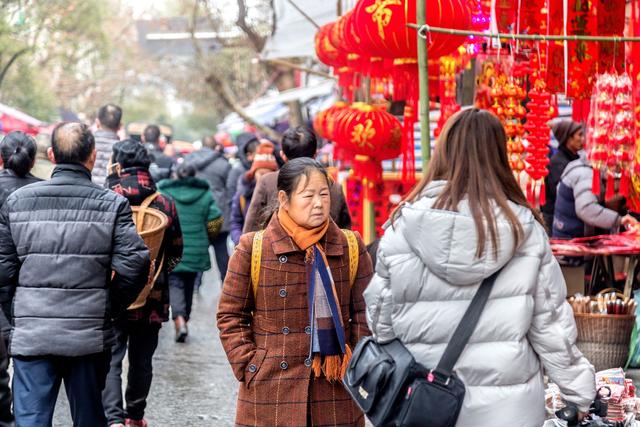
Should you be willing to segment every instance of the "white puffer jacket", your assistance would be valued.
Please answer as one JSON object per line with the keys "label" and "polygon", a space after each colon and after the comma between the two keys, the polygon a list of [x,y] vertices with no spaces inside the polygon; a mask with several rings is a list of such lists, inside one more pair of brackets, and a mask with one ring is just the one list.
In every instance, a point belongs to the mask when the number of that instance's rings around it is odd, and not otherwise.
{"label": "white puffer jacket", "polygon": [[365,293],[369,325],[375,337],[382,343],[399,337],[418,361],[430,369],[436,366],[449,340],[483,279],[503,268],[493,287],[489,301],[469,342],[454,369],[467,388],[464,405],[456,427],[496,426],[541,427],[545,417],[542,367],[553,382],[559,386],[565,398],[586,411],[595,394],[594,368],[575,346],[577,332],[571,309],[566,300],[566,287],[561,271],[551,252],[545,232],[527,209],[512,205],[524,228],[524,238],[514,254],[514,237],[506,217],[499,213],[497,219],[499,246],[497,260],[489,242],[482,258],[476,258],[477,238],[475,224],[466,202],[462,202],[457,212],[430,209],[446,183],[432,182],[425,190],[421,199],[404,207],[393,228],[388,227],[380,243],[375,276]]}

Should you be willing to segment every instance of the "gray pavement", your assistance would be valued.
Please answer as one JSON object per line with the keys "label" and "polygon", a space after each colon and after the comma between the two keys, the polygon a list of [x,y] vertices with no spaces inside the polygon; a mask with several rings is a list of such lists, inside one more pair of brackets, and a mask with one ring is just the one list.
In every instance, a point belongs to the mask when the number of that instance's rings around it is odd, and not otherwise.
{"label": "gray pavement", "polygon": [[[237,393],[237,382],[233,376],[220,342],[215,322],[215,312],[220,290],[219,276],[216,270],[204,274],[202,287],[199,294],[194,296],[194,305],[189,338],[185,344],[175,344],[174,339],[173,323],[166,323],[160,331],[160,342],[154,357],[154,378],[148,402],[146,417],[151,427],[193,427],[232,426],[235,415],[235,401]],[[54,419],[54,427],[72,427],[65,392],[62,388]]]}

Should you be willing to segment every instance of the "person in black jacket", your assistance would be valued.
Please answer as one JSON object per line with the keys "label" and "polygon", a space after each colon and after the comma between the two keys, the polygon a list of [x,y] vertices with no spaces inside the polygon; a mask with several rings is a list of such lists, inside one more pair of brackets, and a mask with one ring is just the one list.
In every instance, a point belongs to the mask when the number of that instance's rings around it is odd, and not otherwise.
{"label": "person in black jacket", "polygon": [[541,209],[545,223],[550,234],[552,229],[557,193],[557,189],[564,171],[569,163],[579,158],[578,152],[583,148],[585,138],[583,126],[579,123],[568,120],[564,120],[556,123],[552,128],[555,137],[559,144],[558,151],[551,158],[549,166],[549,173],[545,179],[546,203]]}
{"label": "person in black jacket", "polygon": [[[163,261],[163,267],[143,307],[128,310],[126,316],[115,321],[116,343],[112,349],[111,365],[103,395],[103,402],[109,425],[113,427],[131,427],[146,426],[144,414],[153,376],[152,358],[157,347],[159,331],[162,324],[169,320],[169,274],[181,260],[183,246],[181,229],[174,200],[157,192],[156,185],[149,171],[152,159],[150,154],[144,146],[133,140],[125,140],[114,144],[112,164],[116,171],[107,177],[108,188],[125,197],[132,206],[140,206],[148,197],[155,197],[148,207],[161,211],[166,215],[169,223],[165,231],[156,265]],[[122,383],[122,364],[127,348],[129,366],[126,393],[126,412],[123,404]]]}
{"label": "person in black jacket", "polygon": [[[4,168],[0,173],[0,206],[2,206],[9,195],[19,188],[42,180],[30,174],[35,163],[37,144],[31,136],[19,131],[14,131],[5,136],[0,145],[0,156]],[[10,377],[8,373],[8,354],[6,350],[11,329],[11,325],[2,311],[0,311],[0,326],[2,333],[2,340],[0,352],[0,427],[13,425],[13,415],[11,409]]]}
{"label": "person in black jacket", "polygon": [[17,426],[47,426],[51,423],[60,385],[64,381],[75,427],[107,427],[101,396],[109,366],[111,347],[115,341],[112,320],[122,315],[143,289],[149,273],[149,251],[136,231],[128,201],[123,197],[91,182],[91,171],[96,160],[95,141],[88,127],[79,123],[60,123],[53,131],[49,159],[56,164],[50,181],[36,183],[22,188],[10,195],[0,210],[0,302],[6,316],[12,320],[12,331],[9,351],[14,360],[14,409]]}
{"label": "person in black jacket", "polygon": [[149,169],[154,182],[158,182],[163,179],[169,179],[175,163],[173,159],[165,154],[161,147],[160,142],[161,131],[157,125],[149,125],[144,130],[142,137],[143,141],[146,145],[152,157],[152,162]]}
{"label": "person in black jacket", "polygon": [[6,135],[0,144],[0,155],[4,169],[0,173],[0,206],[3,204],[9,195],[19,188],[37,182],[41,180],[30,173],[35,163],[37,151],[37,145],[34,139],[30,136],[20,131],[15,131]]}

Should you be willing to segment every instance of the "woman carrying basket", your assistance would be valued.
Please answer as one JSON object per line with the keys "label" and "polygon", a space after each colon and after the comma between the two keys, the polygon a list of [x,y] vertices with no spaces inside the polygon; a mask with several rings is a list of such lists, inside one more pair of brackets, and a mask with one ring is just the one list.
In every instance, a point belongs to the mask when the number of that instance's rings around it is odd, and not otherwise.
{"label": "woman carrying basket", "polygon": [[[158,335],[162,323],[169,320],[169,274],[181,260],[183,247],[182,234],[175,203],[170,197],[159,194],[149,172],[151,158],[144,145],[132,140],[125,140],[115,144],[107,184],[109,188],[127,198],[132,206],[139,206],[150,202],[149,207],[158,210],[166,215],[168,223],[155,266],[159,266],[162,261],[162,267],[150,293],[142,307],[128,310],[126,319],[116,319],[115,325],[116,335],[116,342],[112,349],[111,367],[103,394],[103,404],[109,425],[115,427],[145,427],[144,412],[152,380],[152,358],[158,344]],[[126,395],[126,410],[123,404],[122,389],[122,362],[128,348],[129,368]]]}
{"label": "woman carrying basket", "polygon": [[342,386],[341,379],[351,354],[351,350],[360,338],[369,334],[366,324],[362,294],[372,275],[371,261],[364,245],[356,234],[340,230],[330,218],[330,181],[324,168],[309,157],[289,161],[280,171],[277,182],[279,207],[264,232],[243,235],[231,259],[219,304],[217,316],[221,339],[236,378],[240,381],[236,417],[236,426],[364,426],[364,417]]}
{"label": "woman carrying basket", "polygon": [[543,371],[560,389],[564,398],[586,412],[595,396],[594,368],[575,346],[577,333],[572,311],[566,300],[566,288],[558,263],[554,259],[540,215],[529,206],[509,166],[504,128],[498,119],[487,111],[468,109],[450,118],[442,132],[427,174],[397,211],[379,244],[376,274],[365,294],[369,324],[378,342],[388,342],[396,338],[406,345],[417,361],[429,369],[436,368],[456,328],[483,281],[498,272],[487,303],[471,336],[453,370],[466,387],[466,394],[456,427],[498,426],[540,427],[545,419]]}

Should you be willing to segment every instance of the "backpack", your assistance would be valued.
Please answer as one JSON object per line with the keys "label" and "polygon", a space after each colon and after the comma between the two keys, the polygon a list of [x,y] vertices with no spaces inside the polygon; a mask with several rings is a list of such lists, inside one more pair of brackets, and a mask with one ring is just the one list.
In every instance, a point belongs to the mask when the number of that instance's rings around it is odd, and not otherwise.
{"label": "backpack", "polygon": [[[261,260],[263,245],[264,229],[255,233],[253,240],[251,258],[251,280],[253,289],[254,299],[256,298],[259,284]],[[349,230],[342,230],[348,242],[349,262],[349,281],[351,288],[354,284],[356,279],[359,261],[359,253],[357,237],[353,231]]]}

